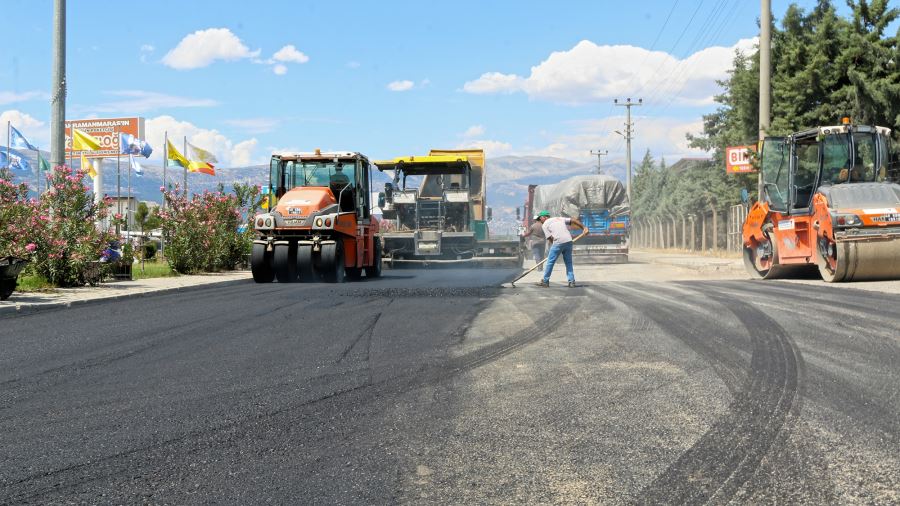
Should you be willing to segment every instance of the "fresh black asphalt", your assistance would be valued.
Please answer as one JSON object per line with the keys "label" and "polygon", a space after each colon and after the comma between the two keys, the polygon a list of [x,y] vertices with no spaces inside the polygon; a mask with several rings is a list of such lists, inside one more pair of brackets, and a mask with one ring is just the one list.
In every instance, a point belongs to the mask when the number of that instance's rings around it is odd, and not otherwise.
{"label": "fresh black asphalt", "polygon": [[236,284],[0,318],[0,503],[300,504],[495,503],[703,504],[708,503],[897,503],[900,483],[900,324],[897,295],[775,282],[724,281],[588,283],[579,289],[498,288],[516,272],[508,270],[388,270],[384,279],[343,284]]}

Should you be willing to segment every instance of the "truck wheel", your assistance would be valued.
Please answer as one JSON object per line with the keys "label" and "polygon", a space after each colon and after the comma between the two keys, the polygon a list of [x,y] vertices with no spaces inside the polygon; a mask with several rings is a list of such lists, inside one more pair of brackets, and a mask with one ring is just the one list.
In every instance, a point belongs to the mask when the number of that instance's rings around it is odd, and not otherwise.
{"label": "truck wheel", "polygon": [[321,274],[326,282],[335,283],[344,283],[346,273],[344,263],[343,253],[340,240],[334,243],[322,245],[320,255]]}
{"label": "truck wheel", "polygon": [[274,249],[273,260],[275,276],[279,283],[289,283],[297,281],[297,243],[292,241],[286,244],[275,244]]}
{"label": "truck wheel", "polygon": [[266,257],[266,245],[254,243],[252,247],[251,258],[251,269],[254,281],[257,283],[269,283],[273,281],[274,277],[274,272],[271,265]]}
{"label": "truck wheel", "polygon": [[345,267],[346,278],[352,281],[356,281],[360,279],[362,275],[363,269],[354,267],[355,268]]}
{"label": "truck wheel", "polygon": [[307,244],[305,245],[298,245],[297,250],[297,269],[300,282],[312,282],[316,281],[313,266],[312,245]]}
{"label": "truck wheel", "polygon": [[365,267],[364,270],[367,278],[376,278],[381,277],[383,265],[381,241],[376,238],[374,241],[373,266]]}

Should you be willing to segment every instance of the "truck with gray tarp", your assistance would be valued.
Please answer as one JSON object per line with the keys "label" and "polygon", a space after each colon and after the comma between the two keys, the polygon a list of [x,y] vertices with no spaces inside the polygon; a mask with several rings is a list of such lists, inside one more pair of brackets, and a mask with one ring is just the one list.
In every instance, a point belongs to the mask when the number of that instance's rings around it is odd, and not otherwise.
{"label": "truck with gray tarp", "polygon": [[537,213],[543,210],[549,211],[551,215],[578,218],[588,229],[590,234],[582,239],[574,246],[573,253],[588,259],[604,262],[627,262],[630,225],[630,205],[626,189],[618,179],[604,175],[573,176],[554,185],[530,185],[525,211],[525,227],[529,226]]}

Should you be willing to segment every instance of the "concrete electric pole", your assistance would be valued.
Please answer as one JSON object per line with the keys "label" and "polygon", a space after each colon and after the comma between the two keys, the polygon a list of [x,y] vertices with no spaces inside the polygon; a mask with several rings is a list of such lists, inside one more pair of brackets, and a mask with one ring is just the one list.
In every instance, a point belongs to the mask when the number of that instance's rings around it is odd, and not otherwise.
{"label": "concrete electric pole", "polygon": [[631,120],[631,106],[642,106],[642,100],[640,97],[637,102],[633,102],[631,98],[627,98],[624,103],[619,103],[618,99],[614,100],[615,105],[626,107],[626,121],[625,125],[626,129],[624,136],[626,140],[626,159],[627,171],[626,188],[629,201],[631,201],[632,193],[632,172],[631,149],[631,143],[633,132],[633,124]]}
{"label": "concrete electric pole", "polygon": [[597,174],[600,175],[602,174],[601,165],[601,157],[604,156],[608,155],[608,150],[602,150],[604,151],[596,150],[592,150],[589,152],[593,155],[596,155],[598,159],[597,168]]}
{"label": "concrete electric pole", "polygon": [[[761,0],[760,34],[759,47],[760,66],[759,87],[759,140],[763,140],[770,125],[771,111],[771,85],[770,81],[771,69],[771,0]],[[762,167],[760,167],[758,178],[758,201],[763,201],[764,189]]]}
{"label": "concrete electric pole", "polygon": [[65,68],[66,58],[66,0],[54,0],[53,35],[54,43],[53,66],[51,91],[52,95],[51,104],[51,150],[50,157],[51,167],[65,164],[65,124],[66,76]]}

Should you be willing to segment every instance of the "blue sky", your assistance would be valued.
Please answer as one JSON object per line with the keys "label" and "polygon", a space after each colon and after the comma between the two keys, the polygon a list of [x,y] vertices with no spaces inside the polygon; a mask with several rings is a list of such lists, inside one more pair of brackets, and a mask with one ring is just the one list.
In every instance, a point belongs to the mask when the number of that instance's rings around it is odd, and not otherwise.
{"label": "blue sky", "polygon": [[[72,0],[68,2],[68,119],[138,115],[147,118],[148,139],[159,147],[163,130],[215,152],[224,166],[266,162],[273,150],[322,148],[361,151],[376,159],[426,152],[431,147],[484,146],[489,155],[548,155],[587,160],[592,147],[611,150],[610,161],[621,157],[625,146],[612,130],[621,129],[623,109],[612,106],[612,98],[643,97],[646,105],[634,110],[636,124],[635,157],[649,147],[658,156],[693,154],[684,146],[683,133],[700,129],[701,115],[715,108],[709,101],[736,48],[752,48],[760,2],[747,0],[611,1],[378,2],[196,1],[131,3]],[[49,95],[52,53],[52,0],[3,0],[4,27],[16,27],[0,48],[0,120],[11,120],[27,136],[45,145],[49,136]],[[789,2],[773,0],[773,13],[780,19]],[[814,0],[796,2],[810,9]]]}

